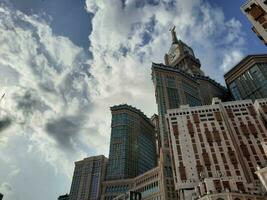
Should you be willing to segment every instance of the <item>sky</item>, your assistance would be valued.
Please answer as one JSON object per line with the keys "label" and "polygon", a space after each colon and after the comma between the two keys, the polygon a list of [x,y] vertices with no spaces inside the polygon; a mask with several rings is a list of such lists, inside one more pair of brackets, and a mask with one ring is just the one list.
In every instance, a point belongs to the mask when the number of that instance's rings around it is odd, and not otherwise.
{"label": "sky", "polygon": [[140,109],[149,116],[157,112],[153,85],[151,79],[151,62],[161,63],[171,43],[170,27],[175,25],[178,37],[192,47],[201,62],[203,71],[212,78],[224,85],[223,74],[248,54],[265,53],[267,49],[251,30],[250,24],[239,8],[243,1],[239,0],[110,0],[97,1],[91,0],[0,0],[0,95],[6,94],[0,103],[0,192],[5,195],[4,200],[53,200],[62,194],[69,193],[74,166],[74,162],[88,156],[103,154],[108,156],[111,117],[109,108],[113,105],[127,103]]}

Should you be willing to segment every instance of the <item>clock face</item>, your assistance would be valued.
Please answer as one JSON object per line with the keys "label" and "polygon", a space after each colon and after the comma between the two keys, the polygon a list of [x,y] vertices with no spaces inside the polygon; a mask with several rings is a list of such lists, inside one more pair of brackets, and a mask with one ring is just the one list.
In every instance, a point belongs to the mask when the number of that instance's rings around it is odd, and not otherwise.
{"label": "clock face", "polygon": [[177,44],[173,44],[175,45],[172,45],[170,49],[168,55],[170,63],[171,62],[173,61],[180,56],[180,52],[179,47]]}

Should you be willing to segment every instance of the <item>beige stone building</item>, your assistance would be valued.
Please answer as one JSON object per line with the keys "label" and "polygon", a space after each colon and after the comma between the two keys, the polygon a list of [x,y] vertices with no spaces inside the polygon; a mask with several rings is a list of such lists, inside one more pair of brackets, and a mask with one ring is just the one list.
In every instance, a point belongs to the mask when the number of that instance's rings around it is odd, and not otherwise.
{"label": "beige stone building", "polygon": [[252,29],[261,40],[267,45],[267,4],[266,0],[249,0],[241,6],[241,7],[242,12],[244,13],[252,24],[253,25]]}
{"label": "beige stone building", "polygon": [[105,156],[102,155],[98,156],[94,156],[86,158],[80,161],[75,162],[75,167],[72,182],[69,198],[69,200],[98,200],[100,199],[101,191],[101,182],[104,180],[105,176],[106,168],[108,159]]}
{"label": "beige stone building", "polygon": [[178,190],[192,190],[192,194],[197,191],[201,194],[211,192],[217,192],[225,190],[243,192],[262,193],[261,184],[255,173],[258,165],[263,166],[267,160],[267,157],[262,146],[261,141],[267,140],[267,131],[261,116],[256,110],[256,106],[250,100],[222,102],[218,99],[214,99],[212,105],[200,106],[196,107],[182,106],[178,109],[169,109],[166,117],[168,122],[170,134],[169,139],[172,146],[172,156],[174,160],[174,174],[175,188]]}
{"label": "beige stone building", "polygon": [[200,196],[199,200],[266,200],[266,198],[265,196],[252,194],[236,192],[231,192],[223,191],[225,192],[218,193],[214,193],[208,194],[201,196]]}
{"label": "beige stone building", "polygon": [[[254,104],[256,109],[258,113],[262,118],[264,122],[265,127],[267,127],[267,100],[265,99],[257,99]],[[266,165],[258,165],[257,171],[255,172],[256,174],[259,178],[262,183],[265,190],[267,193],[267,163],[264,164]],[[267,156],[267,138],[262,139],[264,140],[260,140],[261,143],[263,147],[265,153]]]}

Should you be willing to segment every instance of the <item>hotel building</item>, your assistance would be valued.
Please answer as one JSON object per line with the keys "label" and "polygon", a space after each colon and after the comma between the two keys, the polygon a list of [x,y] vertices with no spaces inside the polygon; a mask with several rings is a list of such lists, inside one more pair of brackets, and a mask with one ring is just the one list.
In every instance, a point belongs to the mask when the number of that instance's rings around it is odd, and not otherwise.
{"label": "hotel building", "polygon": [[189,104],[191,106],[198,106],[211,103],[214,96],[223,99],[227,98],[228,94],[227,89],[225,88],[215,81],[204,75],[203,71],[201,69],[201,65],[199,59],[195,57],[195,55],[191,47],[190,47],[180,40],[176,38],[175,27],[171,30],[172,42],[169,52],[165,56],[165,64],[160,64],[152,63],[152,78],[154,85],[156,98],[156,102],[158,107],[159,125],[159,132],[162,156],[161,160],[163,160],[161,169],[163,170],[163,195],[165,200],[177,199],[177,192],[174,188],[173,170],[172,167],[174,161],[170,154],[171,149],[168,138],[168,131],[165,119],[166,114],[168,109],[173,109],[177,108],[181,105]]}
{"label": "hotel building", "polygon": [[157,162],[156,151],[156,141],[155,128],[149,118],[144,115],[141,111],[131,106],[125,104],[111,107],[112,118],[111,129],[110,149],[106,180],[111,180],[126,179],[135,177],[155,167]]}
{"label": "hotel building", "polygon": [[176,190],[195,190],[197,196],[210,193],[210,192],[217,193],[224,191],[256,193],[262,194],[261,184],[255,172],[257,169],[257,165],[261,166],[265,165],[267,158],[262,145],[260,141],[266,141],[267,137],[267,131],[261,116],[256,110],[256,107],[251,100],[224,102],[216,98],[214,98],[212,105],[208,105],[195,107],[182,106],[178,109],[169,109],[166,116],[170,133],[169,139],[172,147],[172,156],[174,160],[174,178]]}
{"label": "hotel building", "polygon": [[101,155],[99,156],[94,156],[86,158],[80,161],[75,162],[75,167],[72,182],[69,198],[71,200],[98,200],[100,199],[101,191],[101,182],[104,181],[107,162],[108,159],[105,156]]}
{"label": "hotel building", "polygon": [[247,17],[252,24],[253,25],[252,29],[256,34],[259,38],[261,40],[267,45],[267,0],[247,0],[246,3],[241,6],[241,9],[242,11]]}
{"label": "hotel building", "polygon": [[[128,105],[124,104],[111,107],[112,118],[110,148],[106,179],[102,184],[102,194],[101,199],[105,200],[109,200],[115,197],[135,188],[136,184],[136,177],[143,177],[149,170],[153,170],[157,165],[157,161],[156,132],[155,127],[151,120],[142,112],[140,110]],[[154,123],[157,122],[156,116],[154,116]]]}

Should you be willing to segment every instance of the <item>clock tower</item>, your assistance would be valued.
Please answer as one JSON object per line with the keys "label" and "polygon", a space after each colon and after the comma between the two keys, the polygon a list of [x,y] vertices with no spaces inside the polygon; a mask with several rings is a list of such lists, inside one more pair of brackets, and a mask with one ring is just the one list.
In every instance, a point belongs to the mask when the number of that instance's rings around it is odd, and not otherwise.
{"label": "clock tower", "polygon": [[177,36],[175,30],[175,26],[171,29],[170,29],[172,37],[172,43],[168,53],[166,54],[165,55],[165,65],[177,68],[188,73],[192,75],[204,75],[204,74],[200,68],[201,66],[199,59],[195,57],[194,53],[191,47],[190,47],[186,44],[180,40],[177,39]]}

